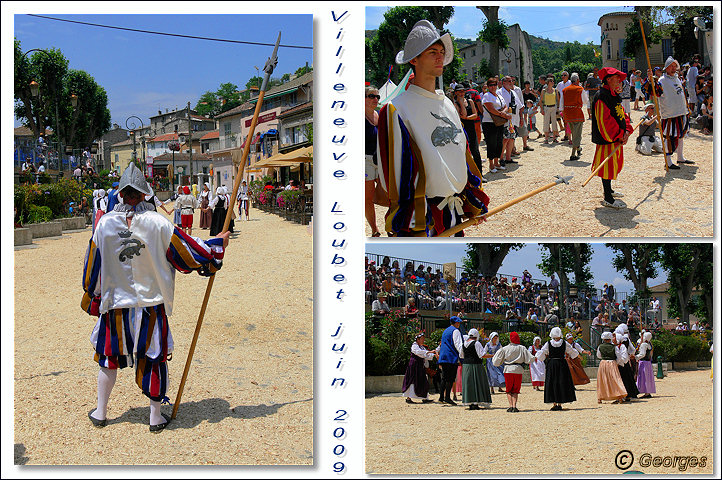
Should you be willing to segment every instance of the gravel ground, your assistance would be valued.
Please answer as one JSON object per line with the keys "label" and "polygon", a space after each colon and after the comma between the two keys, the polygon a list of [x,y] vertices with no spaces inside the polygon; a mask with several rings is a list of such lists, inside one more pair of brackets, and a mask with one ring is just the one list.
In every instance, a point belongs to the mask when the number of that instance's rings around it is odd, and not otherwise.
{"label": "gravel ground", "polygon": [[[50,239],[35,239],[36,247],[15,250],[15,310],[14,431],[16,464],[266,464],[312,465],[313,461],[313,396],[312,241],[307,228],[252,208],[250,222],[238,222],[224,260],[224,267],[216,277],[177,418],[158,437],[148,431],[149,403],[135,384],[132,369],[121,369],[109,403],[107,427],[96,430],[85,416],[95,405],[98,366],[92,360],[93,351],[89,339],[95,321],[79,308],[82,293],[80,278],[90,229]],[[203,276],[176,274],[175,308],[170,322],[176,344],[170,367],[169,397],[174,401],[207,283]],[[209,230],[193,229],[193,234],[207,239]],[[164,405],[164,412],[170,414],[173,407]]]}
{"label": "gravel ground", "polygon": [[686,473],[713,473],[714,410],[713,387],[709,369],[686,372],[671,372],[663,380],[656,380],[657,396],[620,405],[605,402],[599,406],[596,399],[596,378],[589,384],[578,387],[577,400],[560,412],[549,412],[550,405],[543,403],[543,393],[535,391],[528,385],[523,384],[518,403],[519,413],[506,413],[508,405],[505,394],[493,395],[491,408],[472,412],[460,405],[455,407],[441,404],[407,405],[400,394],[370,397],[366,399],[366,472],[378,474],[608,474],[622,473],[614,464],[619,451],[628,450],[635,456],[630,469],[653,474],[680,473],[679,468],[639,466],[640,457],[645,453],[655,456],[707,456],[705,467],[689,468]]}
{"label": "gravel ground", "polygon": [[[504,237],[713,237],[713,138],[693,128],[684,142],[685,158],[697,162],[665,173],[663,155],[644,156],[635,151],[636,131],[624,149],[624,167],[612,187],[623,194],[627,208],[616,210],[601,205],[602,187],[600,177],[595,177],[583,188],[582,184],[590,174],[595,145],[591,143],[591,121],[584,121],[581,160],[569,161],[571,147],[567,142],[545,145],[535,132],[531,134],[529,144],[535,151],[522,153],[516,160],[520,163],[507,166],[507,170],[488,174],[488,161],[483,164],[484,176],[490,181],[483,186],[491,199],[490,207],[498,206],[527,192],[553,182],[555,175],[574,176],[570,184],[556,186],[493,216],[486,223],[466,229],[466,236]],[[376,206],[376,214],[379,231],[385,232],[384,223],[385,207]],[[631,111],[632,124],[636,124],[643,113],[638,111]],[[365,221],[366,235],[371,236],[371,227]],[[482,158],[486,158],[486,146],[480,147]],[[517,150],[521,151],[522,140],[516,139]]]}

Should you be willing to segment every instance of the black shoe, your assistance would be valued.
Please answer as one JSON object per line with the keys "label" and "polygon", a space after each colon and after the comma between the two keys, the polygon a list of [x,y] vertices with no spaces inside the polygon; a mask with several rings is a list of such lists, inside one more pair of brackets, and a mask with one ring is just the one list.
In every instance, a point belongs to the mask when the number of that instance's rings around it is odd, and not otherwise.
{"label": "black shoe", "polygon": [[416,404],[416,402],[414,402],[411,398],[407,397],[405,401],[406,401],[407,404]]}
{"label": "black shoe", "polygon": [[165,414],[161,414],[164,419],[166,419],[166,422],[161,424],[155,425],[150,425],[149,427],[149,431],[155,433],[157,433],[161,431],[166,428],[166,426],[170,423],[171,419],[170,417]]}
{"label": "black shoe", "polygon": [[92,423],[95,427],[100,428],[105,427],[107,424],[107,419],[99,420],[93,417],[91,414],[97,410],[95,409],[92,410],[88,412],[88,417]]}
{"label": "black shoe", "polygon": [[452,400],[451,401],[450,399],[445,402],[450,405],[455,406],[458,404]]}
{"label": "black shoe", "polygon": [[519,411],[517,407],[512,407],[512,410],[511,411],[515,413],[518,413]]}
{"label": "black shoe", "polygon": [[684,159],[680,160],[678,160],[678,163],[683,164],[695,164],[695,162],[690,160]]}
{"label": "black shoe", "polygon": [[570,161],[574,161],[579,160],[580,157],[575,155],[571,155],[569,159]]}
{"label": "black shoe", "polygon": [[423,404],[434,403],[434,400],[430,399],[423,399],[422,402]]}
{"label": "black shoe", "polygon": [[507,410],[507,412],[513,412],[513,407],[509,407]]}
{"label": "black shoe", "polygon": [[528,147],[524,147],[523,150],[528,151],[534,151],[534,149],[530,147],[526,146]]}
{"label": "black shoe", "polygon": [[506,160],[506,164],[514,164],[518,163],[517,161],[510,159],[511,160]]}
{"label": "black shoe", "polygon": [[558,411],[562,410],[562,409],[561,405],[555,405],[549,410],[554,411]]}
{"label": "black shoe", "polygon": [[668,169],[674,169],[672,170],[680,169],[680,167],[678,165],[674,164],[668,166]]}
{"label": "black shoe", "polygon": [[478,410],[480,409],[478,405],[476,404],[472,404],[469,406],[469,410]]}

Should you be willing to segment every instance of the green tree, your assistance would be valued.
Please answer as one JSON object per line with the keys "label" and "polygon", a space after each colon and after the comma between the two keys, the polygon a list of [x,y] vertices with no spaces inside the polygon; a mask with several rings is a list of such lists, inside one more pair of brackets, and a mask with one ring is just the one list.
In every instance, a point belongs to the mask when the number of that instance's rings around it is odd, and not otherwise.
{"label": "green tree", "polygon": [[499,6],[477,6],[476,8],[482,11],[486,17],[486,21],[482,25],[482,29],[479,33],[478,38],[489,44],[490,51],[489,62],[490,68],[494,75],[499,75],[499,50],[508,47],[509,43],[509,39],[506,33],[508,27],[503,20],[501,22],[498,16]]}
{"label": "green tree", "polygon": [[206,91],[199,99],[194,109],[198,114],[203,116],[208,115],[212,117],[220,113],[220,103],[215,93],[211,91]]}
{"label": "green tree", "polygon": [[[712,267],[712,245],[704,243],[690,244],[672,243],[662,245],[662,255],[660,263],[666,272],[670,286],[669,290],[668,315],[672,317],[679,316],[683,322],[687,322],[694,307],[692,299],[692,292],[697,288],[704,292],[712,290],[712,275],[710,271]],[[711,314],[712,305],[710,302],[708,310]]]}
{"label": "green tree", "polygon": [[[389,67],[393,66],[390,78],[397,85],[410,68],[408,64],[398,66],[395,62],[396,55],[403,47],[406,39],[414,24],[423,19],[429,20],[442,34],[447,33],[442,27],[450,20],[454,12],[454,7],[404,6],[402,7],[393,7],[384,13],[384,20],[380,25],[373,37],[366,39],[366,80],[378,87],[382,86],[389,76]],[[457,77],[461,62],[456,47],[454,47],[454,61],[445,67],[443,78],[446,84]]]}
{"label": "green tree", "polygon": [[566,293],[569,285],[569,274],[574,273],[574,284],[580,289],[591,289],[593,277],[589,266],[593,253],[592,246],[588,243],[568,243],[562,244],[540,243],[542,262],[537,265],[545,275],[557,274],[559,278],[561,292]]}
{"label": "green tree", "polygon": [[608,243],[605,245],[614,252],[613,265],[617,271],[623,274],[624,278],[632,282],[635,288],[636,296],[643,298],[649,296],[648,279],[655,278],[659,275],[657,266],[661,258],[661,244],[640,244],[618,243]]}
{"label": "green tree", "polygon": [[298,68],[294,73],[297,77],[305,74],[309,72],[313,71],[313,67],[307,64],[303,66]]}
{"label": "green tree", "polygon": [[[108,100],[106,91],[87,72],[67,68],[69,63],[59,49],[46,49],[33,53],[29,56],[23,55],[20,42],[16,39],[14,43],[15,53],[14,84],[15,116],[31,129],[35,138],[44,132],[47,127],[53,128],[53,140],[78,147],[86,147],[110,129],[110,113],[107,107]],[[38,83],[38,96],[34,98],[30,86],[31,82]],[[72,106],[73,95],[77,102],[76,108]]]}
{"label": "green tree", "polygon": [[215,93],[220,103],[220,112],[224,112],[241,105],[240,93],[238,90],[238,86],[232,83],[228,82],[220,84],[219,88]]}
{"label": "green tree", "polygon": [[522,243],[502,243],[498,244],[484,243],[471,243],[467,245],[466,256],[463,261],[465,272],[472,274],[495,275],[509,252],[521,249],[525,245]]}

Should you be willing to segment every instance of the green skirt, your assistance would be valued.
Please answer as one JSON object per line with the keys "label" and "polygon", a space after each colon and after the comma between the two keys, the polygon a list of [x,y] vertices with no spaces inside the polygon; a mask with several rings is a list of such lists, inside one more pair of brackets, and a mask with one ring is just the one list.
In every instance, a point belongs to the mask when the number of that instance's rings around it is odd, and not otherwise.
{"label": "green skirt", "polygon": [[487,374],[483,364],[463,364],[462,369],[462,401],[464,405],[484,403],[491,403],[492,399]]}

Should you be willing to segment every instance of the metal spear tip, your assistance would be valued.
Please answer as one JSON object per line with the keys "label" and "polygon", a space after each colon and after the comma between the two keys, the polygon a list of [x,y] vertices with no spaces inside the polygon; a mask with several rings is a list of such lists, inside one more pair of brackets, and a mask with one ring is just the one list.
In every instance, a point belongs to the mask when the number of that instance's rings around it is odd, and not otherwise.
{"label": "metal spear tip", "polygon": [[570,180],[573,178],[573,175],[562,177],[558,175],[557,174],[554,178],[558,179],[554,182],[557,184],[559,184],[563,183],[568,185]]}

